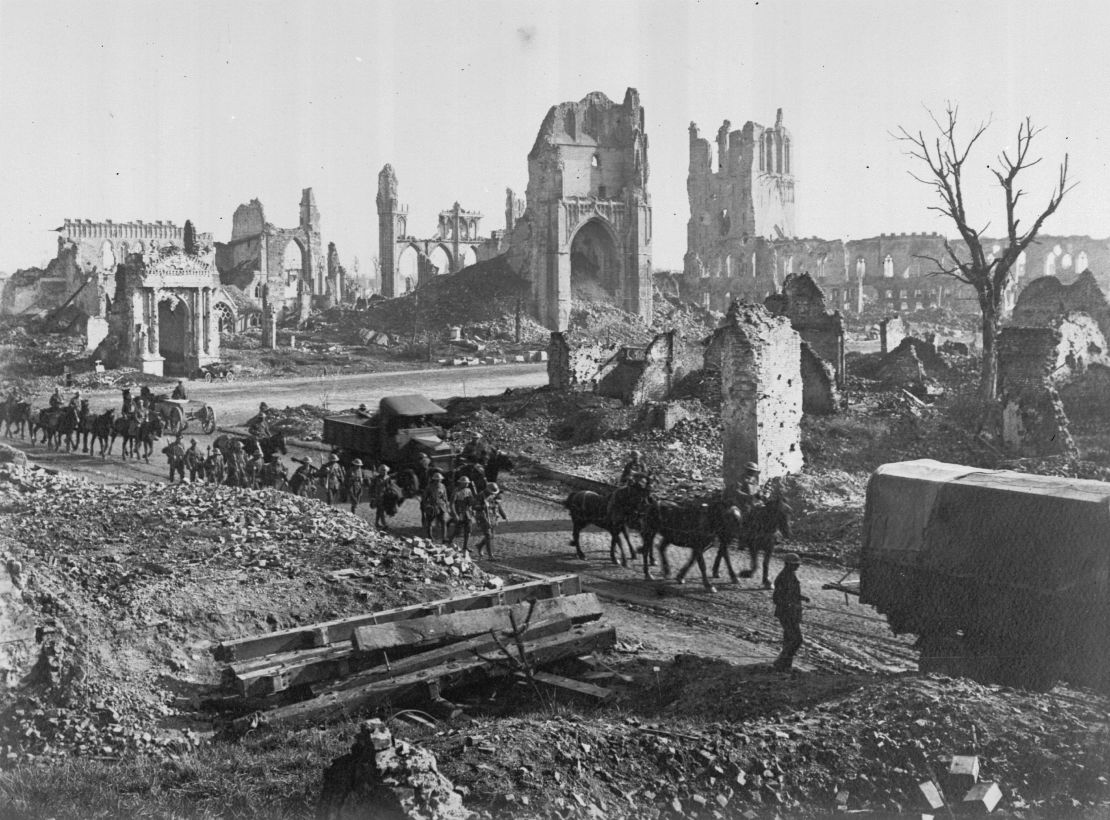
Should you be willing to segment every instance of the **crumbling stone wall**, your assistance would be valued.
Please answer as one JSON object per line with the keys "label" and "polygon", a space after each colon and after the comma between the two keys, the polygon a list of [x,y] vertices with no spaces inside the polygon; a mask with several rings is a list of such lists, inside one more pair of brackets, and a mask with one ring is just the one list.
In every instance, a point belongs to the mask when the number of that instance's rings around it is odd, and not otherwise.
{"label": "crumbling stone wall", "polygon": [[789,275],[784,282],[781,292],[768,297],[764,303],[771,313],[784,316],[790,320],[792,327],[808,345],[812,353],[831,366],[837,387],[843,387],[845,346],[843,318],[839,311],[826,310],[825,296],[821,289],[808,273]]}
{"label": "crumbling stone wall", "polygon": [[785,318],[773,316],[761,306],[738,303],[731,308],[722,326],[715,331],[710,347],[720,350],[723,403],[722,416],[724,446],[723,475],[726,490],[733,490],[739,485],[745,463],[752,460],[760,465],[764,480],[801,471],[803,465],[800,426],[803,410],[800,339]]}
{"label": "crumbling stone wall", "polygon": [[896,315],[882,319],[879,323],[880,350],[883,355],[892,351],[900,345],[903,339],[910,335],[910,330],[908,325],[900,316]]}
{"label": "crumbling stone wall", "polygon": [[561,332],[552,332],[549,340],[547,369],[550,387],[560,390],[575,389],[593,389],[613,364],[620,349],[619,345],[602,343]]}
{"label": "crumbling stone wall", "polygon": [[645,348],[622,346],[612,362],[602,369],[603,374],[598,381],[594,391],[599,395],[620,399],[628,404],[640,404],[651,401],[661,401],[667,398],[675,384],[698,367],[698,351],[691,351],[685,340],[674,331],[657,335]]}
{"label": "crumbling stone wall", "polygon": [[814,353],[809,344],[803,340],[800,344],[800,366],[803,390],[803,409],[805,413],[822,415],[833,414],[839,410],[840,398],[833,369],[829,363]]}
{"label": "crumbling stone wall", "polygon": [[1029,283],[1019,295],[1012,314],[1012,324],[1025,327],[1054,327],[1062,317],[1074,312],[1080,312],[1091,316],[1098,324],[1104,337],[1110,339],[1110,304],[1092,273],[1087,270],[1070,284],[1064,284],[1058,278],[1048,276],[1039,278]]}
{"label": "crumbling stone wall", "polygon": [[507,239],[509,264],[532,283],[532,304],[536,317],[553,331],[568,328],[574,287],[581,286],[648,320],[652,314],[651,244],[652,240],[651,205],[647,187],[649,172],[644,112],[636,89],[628,88],[622,103],[616,103],[600,92],[593,92],[577,102],[565,102],[549,109],[528,156],[529,174],[525,211],[515,222]]}

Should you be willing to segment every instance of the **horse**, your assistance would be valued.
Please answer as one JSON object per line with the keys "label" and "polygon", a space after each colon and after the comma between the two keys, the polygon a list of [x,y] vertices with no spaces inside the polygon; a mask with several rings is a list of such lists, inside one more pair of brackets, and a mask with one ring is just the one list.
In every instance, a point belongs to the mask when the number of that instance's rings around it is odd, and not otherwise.
{"label": "horse", "polygon": [[92,416],[91,429],[93,449],[98,442],[100,445],[100,456],[104,457],[109,446],[109,441],[112,437],[115,409],[109,409],[98,415]]}
{"label": "horse", "polygon": [[[260,452],[264,461],[279,452],[283,455],[287,455],[286,442],[286,438],[283,432],[277,432],[265,437],[248,437],[241,439],[244,443],[244,449],[247,450]],[[248,449],[247,441],[251,442],[251,446]]]}
{"label": "horse", "polygon": [[57,450],[59,450],[64,436],[67,452],[74,448],[73,433],[77,429],[78,421],[76,408],[69,406],[63,407],[41,409],[38,414],[37,422],[32,426],[31,439],[34,443],[38,431],[43,430],[43,442]]}
{"label": "horse", "polygon": [[142,451],[141,456],[148,464],[154,449],[154,442],[161,437],[164,431],[163,419],[158,414],[151,414],[140,421],[138,433],[133,439],[133,446],[136,458],[139,458],[139,444]]}
{"label": "horse", "polygon": [[617,564],[616,550],[619,546],[621,553],[619,563],[627,567],[624,545],[620,540],[621,534],[628,546],[629,557],[634,558],[637,553],[628,533],[629,526],[636,526],[645,506],[650,498],[650,482],[635,482],[616,489],[606,496],[593,491],[577,491],[570,494],[564,502],[571,516],[573,530],[570,544],[575,547],[577,556],[581,560],[587,559],[580,546],[580,533],[587,526],[594,525],[608,532],[611,536],[610,555],[612,563]]}
{"label": "horse", "polygon": [[510,471],[514,469],[514,463],[505,451],[498,449],[494,449],[489,455],[485,464],[485,476],[487,481],[496,483],[501,470]]}
{"label": "horse", "polygon": [[20,438],[24,439],[26,430],[33,430],[33,424],[30,401],[8,399],[0,405],[0,418],[5,424],[4,436],[11,438],[13,425]]}
{"label": "horse", "polygon": [[695,501],[682,504],[673,502],[652,500],[648,505],[643,528],[643,558],[645,579],[651,580],[649,564],[657,534],[662,538],[659,547],[663,576],[668,578],[669,572],[666,549],[669,544],[691,549],[691,557],[675,577],[678,583],[684,583],[685,576],[694,563],[698,564],[705,589],[710,592],[715,591],[707,576],[704,551],[718,541],[718,562],[723,557],[733,582],[738,581],[728,553],[728,546],[739,530],[742,518],[739,507],[719,501]]}
{"label": "horse", "polygon": [[111,455],[116,439],[122,437],[121,458],[126,459],[129,453],[136,451],[134,441],[139,431],[139,423],[133,415],[124,415],[110,420],[111,425],[106,453]]}
{"label": "horse", "polygon": [[90,453],[90,439],[93,435],[93,426],[96,419],[96,415],[89,408],[87,404],[83,404],[78,411],[78,421],[77,428],[75,432],[76,441],[81,443],[82,447],[82,453]]}
{"label": "horse", "polygon": [[[739,532],[739,546],[748,548],[750,559],[750,569],[741,572],[740,577],[749,578],[754,576],[757,566],[757,553],[763,553],[762,584],[764,588],[771,588],[772,584],[769,578],[769,564],[776,542],[776,532],[787,538],[791,537],[790,520],[791,509],[779,494],[774,494],[767,500],[757,505],[745,516]],[[718,577],[722,554],[718,553],[713,570],[713,578]]]}

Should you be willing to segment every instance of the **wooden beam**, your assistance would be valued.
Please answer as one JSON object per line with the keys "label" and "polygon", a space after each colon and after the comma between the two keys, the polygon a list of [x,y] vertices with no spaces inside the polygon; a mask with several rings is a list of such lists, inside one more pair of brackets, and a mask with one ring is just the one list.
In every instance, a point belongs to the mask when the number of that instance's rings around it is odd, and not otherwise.
{"label": "wooden beam", "polygon": [[[401,647],[414,648],[435,646],[487,633],[491,630],[508,630],[512,628],[512,617],[521,626],[527,618],[532,603],[519,603],[512,605],[496,606],[481,610],[467,611],[361,627],[354,631],[353,642],[355,649],[361,652],[373,652]],[[533,620],[540,620],[562,613],[577,623],[599,619],[602,614],[601,606],[595,595],[586,593],[536,601],[532,613]]]}
{"label": "wooden beam", "polygon": [[[475,657],[451,661],[433,667],[351,689],[330,692],[314,699],[238,719],[232,727],[241,731],[258,725],[279,726],[290,728],[309,725],[318,726],[326,722],[353,716],[387,703],[396,706],[417,705],[428,698],[428,682],[437,681],[441,692],[456,686],[475,683],[487,678],[503,676],[512,671],[507,667]],[[613,646],[616,641],[615,628],[601,624],[575,626],[568,632],[525,642],[525,653],[529,662],[539,666],[569,657]]]}
{"label": "wooden beam", "polygon": [[221,642],[210,650],[218,661],[238,661],[277,653],[320,647],[350,639],[355,629],[361,626],[391,622],[430,615],[483,608],[514,603],[531,599],[543,599],[565,595],[576,595],[582,593],[582,582],[578,575],[562,575],[468,595],[372,613],[286,630]]}
{"label": "wooden beam", "polygon": [[[606,701],[614,696],[614,691],[592,684],[583,682],[562,676],[537,670],[532,676],[535,681],[550,687],[589,697],[599,701]],[[526,679],[524,673],[517,673],[518,677]]]}

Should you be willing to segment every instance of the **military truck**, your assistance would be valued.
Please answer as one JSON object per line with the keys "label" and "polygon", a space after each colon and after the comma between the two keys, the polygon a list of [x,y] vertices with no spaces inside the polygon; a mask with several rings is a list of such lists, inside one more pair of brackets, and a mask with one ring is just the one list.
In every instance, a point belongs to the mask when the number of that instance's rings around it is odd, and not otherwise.
{"label": "military truck", "polygon": [[927,460],[884,464],[871,477],[867,490],[860,572],[859,599],[886,615],[893,632],[917,634],[921,669],[1042,690],[1061,678],[1080,684],[1110,689],[1110,483],[979,469]]}
{"label": "military truck", "polygon": [[426,454],[434,465],[448,475],[454,470],[455,455],[452,448],[445,440],[444,429],[433,424],[432,420],[447,413],[445,409],[418,394],[383,397],[375,415],[349,414],[324,418],[323,442],[332,446],[345,464],[357,456],[368,465],[372,463],[385,463],[395,471],[415,466],[421,453]]}

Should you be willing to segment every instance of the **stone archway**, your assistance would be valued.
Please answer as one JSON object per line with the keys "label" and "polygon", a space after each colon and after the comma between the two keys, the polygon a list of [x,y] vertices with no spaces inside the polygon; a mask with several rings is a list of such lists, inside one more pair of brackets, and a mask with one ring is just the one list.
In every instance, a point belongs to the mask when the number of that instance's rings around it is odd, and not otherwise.
{"label": "stone archway", "polygon": [[221,301],[214,304],[212,310],[213,317],[218,321],[218,333],[230,334],[235,333],[239,330],[233,309],[226,303]]}
{"label": "stone archway", "polygon": [[465,268],[473,265],[477,263],[477,255],[473,246],[466,245],[461,254],[461,261],[460,268]]}
{"label": "stone archway", "polygon": [[395,280],[392,293],[398,296],[412,290],[411,283],[418,282],[418,265],[419,251],[412,245],[406,245],[398,255],[395,273]]}
{"label": "stone archway", "polygon": [[596,217],[583,223],[576,231],[570,243],[570,282],[572,299],[603,299],[621,305],[621,258],[617,239],[610,225],[600,218]]}
{"label": "stone archway", "polygon": [[441,275],[451,273],[452,271],[452,261],[450,253],[444,245],[438,245],[429,253],[429,260],[436,269],[437,274]]}
{"label": "stone archway", "polygon": [[185,301],[175,296],[167,296],[158,301],[158,340],[159,348],[157,352],[164,360],[163,370],[166,375],[185,375],[187,358],[190,352],[190,313]]}
{"label": "stone archway", "polygon": [[299,284],[302,278],[311,286],[310,269],[307,250],[297,238],[291,238],[287,243],[283,251],[282,260],[282,270],[286,288],[286,298],[297,296]]}

